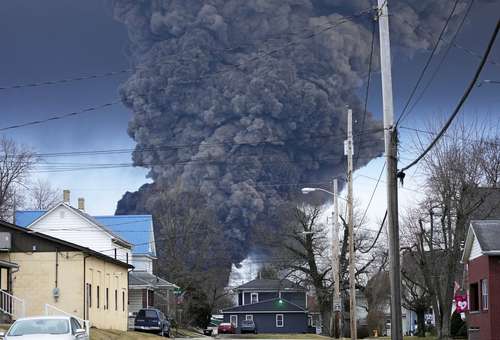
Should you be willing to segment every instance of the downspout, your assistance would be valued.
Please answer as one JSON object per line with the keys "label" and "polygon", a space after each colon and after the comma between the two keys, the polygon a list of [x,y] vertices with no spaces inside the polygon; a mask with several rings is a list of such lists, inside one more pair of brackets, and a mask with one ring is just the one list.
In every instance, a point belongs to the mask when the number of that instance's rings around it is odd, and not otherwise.
{"label": "downspout", "polygon": [[55,288],[58,288],[58,271],[59,265],[58,252],[59,252],[57,247],[56,249],[56,253],[55,270]]}
{"label": "downspout", "polygon": [[89,255],[84,255],[83,262],[83,305],[83,319],[86,320],[88,316],[85,314],[87,314],[86,301],[87,297],[86,284],[86,259],[91,256]]}

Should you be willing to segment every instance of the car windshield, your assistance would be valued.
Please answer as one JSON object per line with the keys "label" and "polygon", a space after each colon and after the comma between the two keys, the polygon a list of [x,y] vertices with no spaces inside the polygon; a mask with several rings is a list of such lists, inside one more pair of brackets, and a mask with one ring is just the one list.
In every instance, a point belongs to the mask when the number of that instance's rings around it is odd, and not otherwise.
{"label": "car windshield", "polygon": [[9,331],[8,335],[13,336],[17,336],[37,334],[65,334],[69,333],[69,325],[67,319],[31,319],[27,320],[22,320],[16,321]]}
{"label": "car windshield", "polygon": [[244,320],[243,322],[242,320],[242,325],[247,326],[253,326],[254,322],[250,320]]}

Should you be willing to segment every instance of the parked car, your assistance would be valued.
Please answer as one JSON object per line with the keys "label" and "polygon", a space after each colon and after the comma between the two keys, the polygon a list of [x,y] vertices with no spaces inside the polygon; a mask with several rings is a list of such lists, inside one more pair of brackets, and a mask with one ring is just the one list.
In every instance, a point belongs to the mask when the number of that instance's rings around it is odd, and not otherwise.
{"label": "parked car", "polygon": [[222,323],[220,324],[219,325],[217,331],[218,334],[235,334],[236,332],[236,330],[233,324],[231,323]]}
{"label": "parked car", "polygon": [[256,325],[253,320],[243,320],[241,323],[240,330],[242,334],[245,333],[250,333],[257,334],[257,329]]}
{"label": "parked car", "polygon": [[48,340],[52,339],[63,340],[90,340],[86,330],[78,320],[72,317],[62,316],[44,316],[40,317],[20,318],[13,324],[6,333],[0,332],[0,339],[9,340]]}
{"label": "parked car", "polygon": [[163,313],[157,309],[152,308],[140,309],[135,318],[134,327],[135,331],[156,333],[162,336],[169,337],[171,327],[170,323]]}

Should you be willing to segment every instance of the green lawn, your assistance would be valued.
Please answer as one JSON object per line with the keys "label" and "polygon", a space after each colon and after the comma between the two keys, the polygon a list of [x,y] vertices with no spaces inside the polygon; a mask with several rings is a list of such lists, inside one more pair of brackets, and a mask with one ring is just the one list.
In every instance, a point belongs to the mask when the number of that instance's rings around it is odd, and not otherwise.
{"label": "green lawn", "polygon": [[228,335],[229,338],[246,339],[291,339],[289,340],[298,339],[316,339],[320,340],[331,339],[331,338],[319,335],[313,334],[242,334],[235,335],[237,336],[232,335]]}
{"label": "green lawn", "polygon": [[[152,334],[138,332],[134,332],[130,331],[126,332],[113,330],[102,330],[93,328],[91,331],[91,340],[145,340],[156,339],[158,340],[163,338],[156,335]],[[177,338],[199,337],[199,334],[191,331],[183,329],[179,329],[176,333],[172,334]]]}

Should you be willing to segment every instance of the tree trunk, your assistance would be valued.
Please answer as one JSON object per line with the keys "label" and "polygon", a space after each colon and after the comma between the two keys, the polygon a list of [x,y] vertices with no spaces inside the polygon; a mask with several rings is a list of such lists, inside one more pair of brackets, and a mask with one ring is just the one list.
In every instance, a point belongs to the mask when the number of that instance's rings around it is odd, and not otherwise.
{"label": "tree trunk", "polygon": [[450,332],[450,331],[451,309],[450,307],[450,309],[446,309],[442,311],[441,312],[441,330],[439,339],[442,340],[446,340],[451,339]]}
{"label": "tree trunk", "polygon": [[417,331],[415,335],[418,337],[425,337],[425,309],[420,309],[416,311],[417,317]]}

